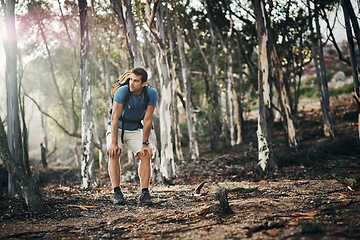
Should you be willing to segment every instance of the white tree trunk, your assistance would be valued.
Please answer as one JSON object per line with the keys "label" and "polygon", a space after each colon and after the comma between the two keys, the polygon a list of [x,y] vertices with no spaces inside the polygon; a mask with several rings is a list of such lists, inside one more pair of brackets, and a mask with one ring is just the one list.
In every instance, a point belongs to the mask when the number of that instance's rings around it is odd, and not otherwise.
{"label": "white tree trunk", "polygon": [[256,23],[259,46],[259,69],[258,73],[259,101],[259,107],[258,128],[257,132],[258,144],[258,158],[260,167],[265,170],[270,156],[269,145],[269,133],[268,118],[271,107],[271,94],[269,80],[270,73],[269,68],[269,34],[267,28],[267,20],[265,15],[266,11],[264,1],[262,0],[253,0],[253,5],[256,17]]}
{"label": "white tree trunk", "polygon": [[[6,81],[7,103],[7,128],[8,132],[7,139],[9,149],[12,156],[15,162],[20,168],[24,168],[23,157],[21,133],[20,125],[19,112],[18,92],[17,75],[17,39],[16,35],[14,11],[15,7],[15,1],[10,0],[6,2],[4,8],[6,28],[6,35],[4,39],[4,46],[6,57],[6,68],[5,77]],[[8,193],[11,195],[15,194],[17,191],[15,182],[9,171],[8,184]]]}
{"label": "white tree trunk", "polygon": [[131,8],[131,0],[124,0],[122,1],[123,5],[123,15],[125,22],[124,24],[125,28],[125,33],[129,42],[129,50],[131,47],[131,49],[130,53],[133,54],[134,66],[135,67],[142,67],[144,66],[144,62],[142,54],[140,50],[139,43],[138,43],[136,31],[135,26],[133,19],[133,16]]}
{"label": "white tree trunk", "polygon": [[[199,157],[199,153],[198,144],[196,137],[195,129],[194,127],[192,115],[193,110],[191,102],[191,83],[189,77],[189,69],[188,64],[186,60],[186,58],[183,41],[183,37],[181,31],[177,26],[176,31],[177,39],[181,64],[182,73],[184,89],[186,98],[185,105],[186,103],[186,113],[188,129],[189,137],[190,158],[195,159]],[[178,21],[178,26],[179,26],[178,18],[176,18],[177,23]]]}
{"label": "white tree trunk", "polygon": [[[171,85],[169,73],[169,67],[167,59],[167,55],[164,43],[164,30],[162,9],[161,0],[154,4],[158,4],[158,7],[153,9],[158,11],[156,12],[152,12],[151,16],[157,16],[157,28],[159,32],[153,28],[151,28],[152,35],[156,41],[158,48],[155,48],[156,54],[156,58],[157,68],[159,73],[160,85],[161,92],[160,93],[160,105],[159,109],[160,127],[161,151],[161,159],[160,170],[163,176],[167,178],[175,176],[175,167],[174,158],[172,137],[171,130],[171,98],[172,100],[171,91]],[[150,17],[150,10],[149,1],[147,1],[147,5],[146,7],[150,24],[149,23],[150,28],[154,19]]]}
{"label": "white tree trunk", "polygon": [[93,134],[94,126],[92,116],[92,111],[91,90],[90,79],[88,73],[88,64],[89,42],[89,36],[87,16],[87,0],[79,0],[80,25],[81,37],[81,48],[80,52],[81,62],[80,68],[81,74],[81,84],[82,106],[81,112],[82,114],[82,153],[81,168],[82,184],[82,188],[88,188],[91,186],[97,186],[96,179],[94,175],[94,156],[93,152],[94,144],[94,139]]}
{"label": "white tree trunk", "polygon": [[175,170],[174,159],[172,138],[171,129],[171,108],[170,110],[171,102],[171,87],[169,74],[168,72],[166,52],[159,48],[156,56],[159,73],[160,77],[161,95],[159,111],[160,125],[161,152],[161,159],[160,170],[162,174],[165,178],[173,177],[175,174]]}
{"label": "white tree trunk", "polygon": [[229,62],[228,61],[229,66],[228,67],[228,71],[226,82],[227,80],[227,97],[229,112],[229,120],[230,140],[231,146],[234,146],[236,142],[235,130],[234,117],[234,101],[233,88],[231,80],[232,76],[232,67],[231,67]]}
{"label": "white tree trunk", "polygon": [[175,80],[177,79],[176,64],[174,59],[175,51],[176,48],[174,42],[172,34],[173,34],[169,29],[168,34],[170,50],[170,61],[172,73],[171,75],[172,79],[172,98],[173,126],[174,136],[175,152],[178,160],[182,161],[184,160],[183,155],[181,143],[182,134],[181,134],[179,122],[179,113],[177,105],[177,96],[176,92],[178,87],[178,82]]}

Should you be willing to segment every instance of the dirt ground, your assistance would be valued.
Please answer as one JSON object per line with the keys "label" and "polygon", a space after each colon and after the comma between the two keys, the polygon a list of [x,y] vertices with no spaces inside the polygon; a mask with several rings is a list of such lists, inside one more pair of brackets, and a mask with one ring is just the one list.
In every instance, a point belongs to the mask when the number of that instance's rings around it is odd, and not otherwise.
{"label": "dirt ground", "polygon": [[[300,141],[297,151],[285,148],[281,123],[275,123],[273,128],[272,155],[274,169],[263,174],[256,165],[256,121],[252,120],[246,122],[244,126],[244,144],[216,154],[203,149],[201,158],[196,161],[177,163],[178,177],[167,180],[165,186],[152,184],[151,193],[155,204],[150,207],[137,205],[139,190],[137,178],[124,181],[121,185],[128,204],[124,206],[113,206],[112,201],[112,192],[107,174],[97,172],[99,187],[89,190],[80,189],[79,169],[58,169],[38,170],[42,194],[54,212],[47,214],[36,214],[29,211],[22,199],[17,196],[13,197],[3,194],[0,199],[0,239],[163,239],[360,239],[360,143],[358,139],[356,105],[350,96],[342,96],[332,99],[336,138],[330,139],[323,136],[321,122],[321,113],[317,106],[300,108],[298,125]],[[223,211],[215,194],[220,187],[226,187],[228,202],[232,212],[228,213]],[[124,172],[134,171],[134,167],[125,167]],[[194,192],[199,185],[203,186],[199,192]]]}

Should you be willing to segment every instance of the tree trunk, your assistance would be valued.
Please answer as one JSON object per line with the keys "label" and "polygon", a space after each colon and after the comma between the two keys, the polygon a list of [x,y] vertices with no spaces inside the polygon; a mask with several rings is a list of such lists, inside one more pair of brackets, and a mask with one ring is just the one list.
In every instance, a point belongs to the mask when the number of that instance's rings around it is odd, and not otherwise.
{"label": "tree trunk", "polygon": [[88,64],[89,42],[89,33],[87,15],[87,0],[79,0],[80,27],[81,39],[81,46],[80,53],[81,63],[80,67],[81,77],[81,84],[82,106],[82,149],[81,173],[82,179],[82,188],[88,188],[91,186],[97,186],[96,179],[94,175],[95,171],[94,166],[94,155],[93,151],[94,145],[93,128],[94,126],[92,118],[92,112],[91,89],[90,80],[88,72]]}
{"label": "tree trunk", "polygon": [[319,59],[321,75],[322,96],[322,109],[324,121],[324,132],[325,136],[331,137],[335,136],[333,124],[333,119],[331,110],[330,106],[329,93],[327,80],[326,75],[326,70],[324,56],[323,51],[323,47],[320,27],[319,20],[317,5],[315,3],[315,14],[316,32],[318,44],[317,43],[318,49]]}
{"label": "tree trunk", "polygon": [[[358,70],[358,66],[356,56],[355,46],[352,33],[350,21],[350,12],[352,8],[351,5],[350,1],[345,0],[341,0],[341,2],[344,14],[345,24],[348,42],[349,44],[350,60],[352,68],[353,81],[354,87],[355,97],[358,107],[359,111],[360,94],[359,85],[360,85],[359,81]],[[360,138],[360,112],[358,111],[358,132],[359,140]],[[354,29],[355,27],[356,29],[356,24],[353,23]],[[360,39],[357,39],[357,41],[360,41]],[[355,29],[353,30],[356,31]]]}
{"label": "tree trunk", "polygon": [[260,167],[265,170],[269,160],[270,156],[269,145],[270,139],[270,135],[268,119],[270,118],[271,106],[271,96],[269,79],[270,75],[270,71],[269,67],[270,61],[269,62],[270,54],[270,42],[268,28],[267,29],[268,24],[266,14],[265,4],[263,0],[252,0],[254,10],[256,17],[256,23],[258,40],[259,48],[259,59],[258,66],[259,64],[258,79],[259,107],[258,128],[257,132],[258,144],[258,158]]}
{"label": "tree trunk", "polygon": [[[217,41],[216,37],[214,33],[213,24],[210,22],[209,27],[209,31],[211,39],[210,50],[210,59],[208,60],[197,37],[195,35],[195,39],[199,48],[199,50],[207,66],[209,81],[206,77],[204,78],[207,90],[207,96],[209,108],[209,124],[212,128],[211,140],[210,141],[212,150],[216,150],[220,147],[219,143],[221,143],[220,138],[223,130],[221,120],[221,113],[220,98],[218,92],[218,86],[216,80],[216,76],[215,72],[217,68],[216,62],[217,50]],[[209,8],[205,1],[201,1],[205,8]],[[210,16],[209,19],[211,21]]]}
{"label": "tree trunk", "polygon": [[[5,77],[6,81],[7,103],[7,126],[8,134],[7,139],[8,145],[12,158],[15,162],[14,163],[22,169],[24,169],[23,156],[23,152],[21,134],[19,114],[18,89],[17,78],[17,41],[15,25],[15,18],[14,13],[15,5],[15,1],[9,0],[4,6],[4,11],[6,27],[6,35],[4,39],[4,46],[6,57],[6,68]],[[9,170],[9,174],[8,191],[10,195],[17,193],[16,184],[11,175],[12,174]]]}
{"label": "tree trunk", "polygon": [[185,105],[186,103],[186,114],[189,137],[190,159],[197,159],[199,156],[198,142],[197,141],[192,115],[193,109],[191,103],[191,85],[189,73],[190,71],[186,60],[186,56],[184,48],[183,38],[180,28],[179,30],[180,23],[177,15],[176,18],[176,25],[179,27],[176,27],[176,31],[179,54],[181,64],[183,83],[185,94],[186,100]]}
{"label": "tree trunk", "polygon": [[170,63],[172,67],[172,75],[171,73],[172,79],[172,101],[173,105],[172,109],[173,115],[173,126],[174,138],[176,155],[178,160],[182,161],[184,160],[183,155],[181,143],[182,134],[181,134],[179,122],[179,112],[177,106],[177,93],[176,95],[177,83],[176,79],[177,77],[176,68],[175,59],[174,61],[175,50],[174,39],[173,41],[172,33],[170,29],[168,29],[168,34],[170,50]]}
{"label": "tree trunk", "polygon": [[126,35],[126,40],[131,58],[132,58],[134,66],[137,67],[144,66],[144,62],[140,49],[137,39],[137,36],[134,22],[133,21],[133,16],[131,8],[131,0],[123,0],[121,4],[119,0],[111,0],[112,3],[116,12],[124,27],[124,31]]}
{"label": "tree trunk", "polygon": [[[324,135],[330,137],[328,136],[334,137],[333,120],[331,111],[330,106],[329,95],[326,76],[326,72],[323,54],[322,48],[321,35],[318,16],[316,4],[315,5],[315,13],[316,33],[317,43],[313,37],[312,39],[312,43],[314,63],[316,71],[318,83],[318,89],[322,112],[324,124]],[[310,5],[310,1],[308,0],[308,7],[310,18],[310,28],[312,34],[313,32],[313,28],[312,26],[313,18]]]}
{"label": "tree trunk", "polygon": [[62,107],[64,111],[65,115],[67,119],[71,120],[68,108],[66,107],[65,100],[60,91],[60,89],[57,82],[54,69],[53,63],[50,51],[45,34],[43,28],[43,24],[39,19],[39,23],[38,24],[41,35],[45,45],[46,51],[48,55],[48,59],[50,70],[50,71],[56,92],[58,99],[59,97],[60,104]]}
{"label": "tree trunk", "polygon": [[[227,5],[226,7],[229,12],[230,23],[230,27],[229,31],[227,35],[227,47],[222,39],[221,42],[227,58],[228,69],[227,72],[227,82],[228,100],[229,104],[230,126],[230,130],[231,146],[238,145],[242,142],[241,123],[239,112],[240,107],[239,106],[238,95],[236,90],[236,86],[233,71],[232,44],[233,30],[234,32],[233,26],[233,22],[229,5],[227,1]],[[219,30],[219,32],[220,39],[223,38]]]}
{"label": "tree trunk", "polygon": [[283,121],[284,122],[285,130],[287,134],[287,138],[289,146],[293,148],[297,148],[296,131],[295,126],[294,126],[292,110],[289,97],[288,96],[287,92],[284,78],[279,58],[277,52],[275,44],[273,42],[272,47],[272,52],[273,60],[275,67],[276,74],[278,81],[279,86],[278,87],[278,91],[281,108]]}
{"label": "tree trunk", "polygon": [[25,105],[24,96],[20,98],[19,99],[20,105],[20,109],[22,125],[23,129],[22,132],[22,136],[23,142],[22,140],[23,146],[23,158],[25,170],[27,174],[31,175],[30,165],[29,156],[28,137],[28,132],[25,115]]}
{"label": "tree trunk", "polygon": [[[160,95],[160,105],[159,109],[160,127],[161,153],[161,159],[160,170],[163,176],[167,178],[175,176],[175,168],[172,138],[171,129],[171,85],[169,73],[169,68],[167,59],[167,55],[164,42],[164,30],[162,8],[161,0],[154,2],[154,7],[149,18],[149,24],[151,31],[152,35],[157,43],[156,54],[156,59],[157,67],[159,75],[161,92]],[[159,32],[152,27],[152,24],[155,16],[157,16],[157,28]],[[147,0],[147,9],[150,9],[150,4],[149,0]]]}
{"label": "tree trunk", "polygon": [[[22,194],[24,198],[26,204],[32,211],[43,213],[48,211],[49,207],[43,200],[41,196],[37,185],[33,178],[26,174],[25,170],[22,166],[17,163],[10,152],[7,144],[6,135],[1,118],[0,119],[0,159],[2,159],[5,166],[7,170],[20,185]],[[9,4],[9,1],[6,3]]]}

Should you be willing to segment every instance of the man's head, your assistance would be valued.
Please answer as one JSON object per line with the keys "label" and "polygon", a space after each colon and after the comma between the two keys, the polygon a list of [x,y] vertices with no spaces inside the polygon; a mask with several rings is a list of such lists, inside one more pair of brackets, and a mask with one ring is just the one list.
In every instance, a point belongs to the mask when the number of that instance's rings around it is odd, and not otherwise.
{"label": "man's head", "polygon": [[129,88],[132,93],[136,96],[139,96],[143,90],[141,89],[147,85],[147,73],[145,69],[143,68],[137,67],[139,68],[134,68],[131,72],[129,83]]}
{"label": "man's head", "polygon": [[142,83],[147,82],[147,77],[148,79],[147,73],[145,69],[141,67],[137,67],[137,68],[132,69],[131,73],[132,73],[138,76],[141,76],[141,79]]}

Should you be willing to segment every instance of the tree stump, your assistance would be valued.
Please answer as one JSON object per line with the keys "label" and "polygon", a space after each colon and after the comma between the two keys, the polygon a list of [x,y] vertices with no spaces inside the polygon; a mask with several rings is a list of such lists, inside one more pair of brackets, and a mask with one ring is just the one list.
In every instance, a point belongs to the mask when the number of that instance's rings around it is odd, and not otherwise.
{"label": "tree stump", "polygon": [[226,188],[222,187],[216,189],[215,194],[217,198],[220,202],[220,206],[222,210],[225,213],[234,213],[232,209],[230,207],[228,201]]}

